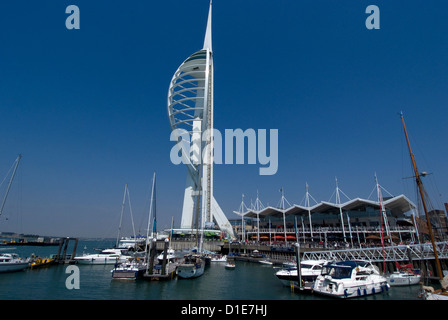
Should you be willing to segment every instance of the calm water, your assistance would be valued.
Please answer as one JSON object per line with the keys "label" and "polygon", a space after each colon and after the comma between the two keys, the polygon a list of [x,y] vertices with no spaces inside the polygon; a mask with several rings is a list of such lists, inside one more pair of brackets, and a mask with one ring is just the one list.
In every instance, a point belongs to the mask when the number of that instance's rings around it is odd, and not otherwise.
{"label": "calm water", "polygon": [[[110,271],[114,266],[100,266],[78,265],[80,272],[80,289],[67,290],[65,282],[69,274],[65,272],[68,265],[60,265],[14,273],[0,274],[0,300],[151,300],[296,300],[329,300],[315,295],[293,293],[288,287],[284,287],[277,279],[274,274],[275,270],[270,266],[253,263],[236,261],[236,270],[226,270],[223,263],[213,263],[206,270],[202,277],[194,279],[174,279],[170,281],[120,281],[112,280]],[[409,287],[393,287],[386,293],[356,299],[369,300],[418,300],[419,285]],[[32,253],[44,257],[57,252],[58,246],[54,247],[16,247],[4,252],[16,252],[22,257],[28,257]],[[84,251],[88,253],[93,253],[95,248],[105,248],[114,246],[112,242],[79,241],[77,255],[81,255]],[[71,253],[70,246],[67,252]]]}

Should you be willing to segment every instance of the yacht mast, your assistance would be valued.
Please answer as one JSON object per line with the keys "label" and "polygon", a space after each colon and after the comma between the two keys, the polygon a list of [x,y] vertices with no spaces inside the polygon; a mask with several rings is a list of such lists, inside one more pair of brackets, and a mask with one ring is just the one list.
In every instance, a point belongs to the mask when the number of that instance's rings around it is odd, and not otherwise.
{"label": "yacht mast", "polygon": [[120,217],[120,221],[119,225],[117,238],[116,243],[116,248],[118,248],[120,237],[121,233],[122,221],[124,210],[126,198],[127,190],[127,184],[125,184],[124,195],[123,194],[122,208]]}
{"label": "yacht mast", "polygon": [[153,221],[151,237],[156,237],[156,214],[155,193],[155,188],[156,174],[154,171],[153,176],[153,178],[151,195],[149,212],[148,216],[147,235],[146,237],[148,242],[149,237],[149,233],[151,221],[151,216],[152,218],[152,223]]}
{"label": "yacht mast", "polygon": [[7,190],[3,199],[2,204],[0,210],[0,216],[2,215],[3,211],[6,201],[10,189],[18,166],[21,158],[22,156],[23,155],[19,154],[15,161],[15,165],[14,170],[10,179]]}
{"label": "yacht mast", "polygon": [[414,156],[412,152],[407,132],[404,120],[403,113],[401,113],[401,118],[406,138],[408,146],[413,167],[416,181],[422,201],[422,203],[425,214],[428,229],[435,257],[438,275],[441,281],[443,279],[443,275],[438,257],[437,249],[435,244],[434,237],[430,220],[429,215],[426,204],[424,193],[424,189],[423,184],[420,178],[420,175],[418,171]]}

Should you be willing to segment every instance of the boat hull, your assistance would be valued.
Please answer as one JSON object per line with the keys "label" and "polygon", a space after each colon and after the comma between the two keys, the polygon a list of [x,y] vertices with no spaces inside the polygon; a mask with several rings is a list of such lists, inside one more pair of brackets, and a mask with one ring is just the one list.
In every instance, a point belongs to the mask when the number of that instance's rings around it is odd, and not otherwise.
{"label": "boat hull", "polygon": [[[298,279],[297,272],[293,273],[287,274],[286,273],[282,274],[276,274],[277,277],[284,286],[290,286],[292,282],[293,283],[298,286]],[[317,275],[301,275],[301,280],[304,282],[311,282],[311,283],[315,281],[317,277]]]}
{"label": "boat hull", "polygon": [[205,267],[205,262],[201,262],[203,263],[187,264],[180,264],[177,268],[177,273],[178,277],[186,279],[191,278],[195,278],[200,276],[204,273]]}
{"label": "boat hull", "polygon": [[118,270],[112,270],[112,279],[115,280],[136,280],[142,277],[145,270],[143,269],[122,270],[117,269]]}
{"label": "boat hull", "polygon": [[420,275],[416,275],[398,274],[392,274],[388,277],[387,278],[387,282],[388,282],[390,286],[405,286],[416,285],[420,283],[421,277]]}
{"label": "boat hull", "polygon": [[0,264],[0,273],[4,273],[21,271],[24,270],[29,267],[29,263],[27,262],[24,262],[20,263],[10,263]]}
{"label": "boat hull", "polygon": [[390,286],[385,279],[384,280],[374,281],[367,281],[364,283],[360,283],[351,285],[347,285],[341,282],[329,281],[316,282],[313,288],[313,293],[315,293],[336,298],[353,298],[360,297],[387,292],[389,290]]}
{"label": "boat hull", "polygon": [[229,270],[234,270],[235,269],[235,265],[233,264],[227,264],[226,263],[225,268]]}
{"label": "boat hull", "polygon": [[126,262],[131,257],[127,256],[107,255],[101,254],[97,254],[99,255],[88,255],[77,257],[74,258],[76,262],[80,264],[97,265],[112,265]]}

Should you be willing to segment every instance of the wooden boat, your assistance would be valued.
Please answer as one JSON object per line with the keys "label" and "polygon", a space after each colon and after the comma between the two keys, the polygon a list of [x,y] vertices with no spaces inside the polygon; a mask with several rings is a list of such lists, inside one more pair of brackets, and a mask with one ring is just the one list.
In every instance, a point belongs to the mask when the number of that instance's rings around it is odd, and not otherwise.
{"label": "wooden boat", "polygon": [[422,286],[422,292],[420,296],[427,300],[448,300],[448,276],[443,277],[443,274],[438,256],[438,254],[429,214],[428,206],[426,200],[427,194],[425,190],[422,182],[421,177],[427,174],[420,174],[417,168],[417,165],[412,151],[403,116],[401,112],[401,118],[408,147],[412,164],[414,170],[415,176],[414,176],[422,202],[423,210],[424,210],[429,234],[431,241],[433,251],[436,264],[437,276],[439,277],[441,285],[441,289],[435,291],[434,288],[427,286]]}

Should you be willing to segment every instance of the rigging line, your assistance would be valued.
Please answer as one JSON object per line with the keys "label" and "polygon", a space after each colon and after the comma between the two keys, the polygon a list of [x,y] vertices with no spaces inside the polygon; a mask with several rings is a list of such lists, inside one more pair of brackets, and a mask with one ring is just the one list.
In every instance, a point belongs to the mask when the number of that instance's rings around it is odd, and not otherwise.
{"label": "rigging line", "polygon": [[15,164],[16,161],[14,161],[10,168],[5,176],[3,180],[0,184],[0,186],[3,184],[8,177],[13,168],[14,168]]}
{"label": "rigging line", "polygon": [[15,175],[21,158],[23,156],[19,155],[14,162],[15,164],[14,170],[9,181],[7,190],[3,199],[2,206],[1,204],[0,211],[0,215],[1,217],[4,208],[7,197],[9,192]]}

